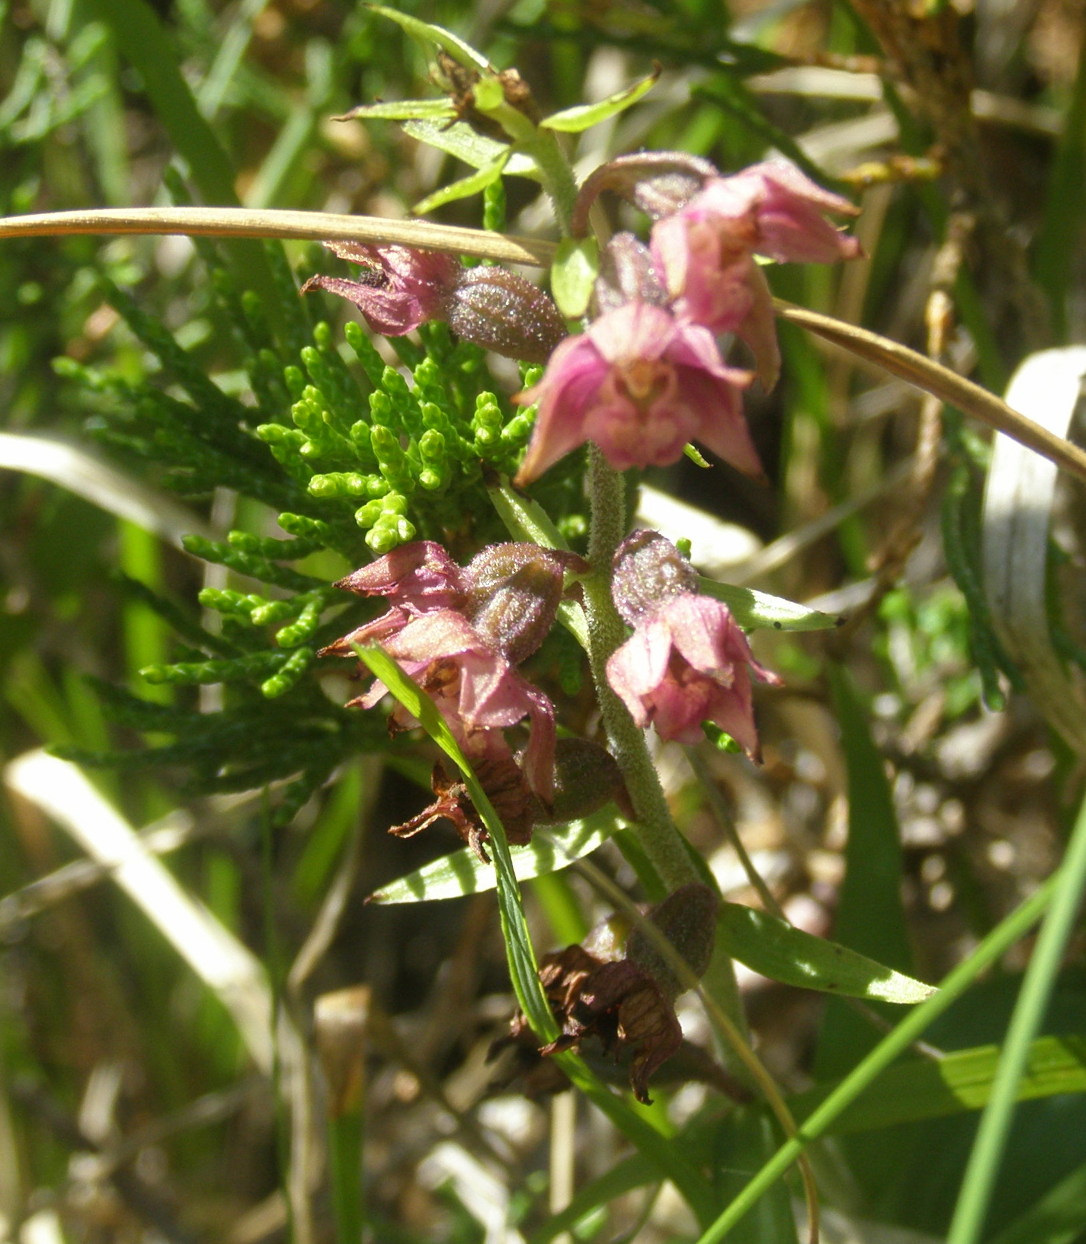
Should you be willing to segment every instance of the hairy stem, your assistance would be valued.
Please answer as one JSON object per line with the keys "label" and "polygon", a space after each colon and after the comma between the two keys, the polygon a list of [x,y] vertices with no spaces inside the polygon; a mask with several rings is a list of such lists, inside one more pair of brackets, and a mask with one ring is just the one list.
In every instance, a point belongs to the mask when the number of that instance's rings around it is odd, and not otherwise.
{"label": "hairy stem", "polygon": [[[591,525],[589,550],[590,574],[582,583],[585,614],[588,622],[588,653],[601,714],[613,754],[620,767],[638,821],[630,830],[667,891],[704,879],[692,860],[689,849],[673,821],[645,737],[607,681],[605,664],[627,633],[611,597],[613,555],[626,531],[622,476],[608,466],[599,448],[589,443],[588,487],[591,505]],[[704,991],[745,1037],[747,1028],[728,947],[718,944],[711,966],[702,982]]]}
{"label": "hairy stem", "polygon": [[570,235],[572,214],[578,188],[571,168],[559,144],[559,140],[551,133],[537,131],[539,138],[532,144],[531,152],[542,174],[544,187],[554,206],[556,219],[561,235],[566,238]]}
{"label": "hairy stem", "polygon": [[633,833],[668,891],[688,882],[700,880],[672,818],[643,734],[609,684],[606,675],[606,661],[626,636],[624,626],[611,598],[612,557],[625,532],[624,502],[622,476],[608,466],[599,449],[590,443],[588,480],[591,504],[590,575],[583,581],[584,605],[588,623],[590,663],[601,712],[612,751],[622,771],[637,818]]}

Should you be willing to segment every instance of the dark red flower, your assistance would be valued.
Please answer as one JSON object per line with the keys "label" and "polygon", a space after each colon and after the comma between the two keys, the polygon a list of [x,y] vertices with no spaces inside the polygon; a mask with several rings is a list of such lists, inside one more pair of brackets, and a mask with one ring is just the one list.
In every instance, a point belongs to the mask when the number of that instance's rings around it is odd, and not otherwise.
{"label": "dark red flower", "polygon": [[[703,1052],[684,1043],[674,1000],[706,972],[714,945],[717,896],[709,887],[694,882],[677,890],[649,913],[645,925],[655,926],[657,937],[651,937],[644,927],[636,926],[625,941],[625,951],[615,943],[615,917],[595,929],[586,942],[543,957],[538,974],[561,1036],[540,1048],[523,1014],[514,1018],[509,1037],[496,1045],[512,1044],[519,1049],[530,1093],[544,1093],[562,1087],[561,1077],[554,1077],[537,1058],[572,1048],[593,1063],[621,1067],[637,1099],[649,1103],[649,1079],[684,1048],[692,1056],[683,1061],[690,1078],[706,1079],[730,1093],[737,1087]],[[662,936],[689,970],[679,974],[655,943]]]}

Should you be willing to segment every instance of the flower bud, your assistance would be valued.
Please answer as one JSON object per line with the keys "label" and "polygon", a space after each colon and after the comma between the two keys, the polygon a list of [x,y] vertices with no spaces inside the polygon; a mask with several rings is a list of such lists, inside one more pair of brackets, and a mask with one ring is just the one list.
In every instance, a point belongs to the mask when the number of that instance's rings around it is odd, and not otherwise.
{"label": "flower bud", "polygon": [[506,357],[528,362],[545,362],[557,344],[568,335],[565,323],[555,304],[544,291],[525,278],[499,267],[480,266],[463,272],[444,316],[453,332],[464,339]]}
{"label": "flower bud", "polygon": [[[717,896],[709,887],[701,883],[690,883],[681,887],[654,908],[648,918],[662,933],[688,965],[694,977],[700,979],[708,968],[715,941],[716,916],[719,904]],[[635,925],[630,934],[626,946],[626,958],[647,974],[666,997],[674,999],[689,987],[689,981],[682,980],[648,935]]]}
{"label": "flower bud", "polygon": [[627,623],[634,625],[643,617],[654,612],[667,600],[681,593],[696,593],[698,589],[698,574],[673,544],[658,532],[644,529],[632,533],[619,547],[614,558],[613,598],[620,614]]}
{"label": "flower bud", "polygon": [[491,646],[514,664],[518,664],[536,651],[552,626],[562,594],[564,569],[577,555],[542,548],[532,543],[504,543],[484,548],[461,573],[465,588],[464,614],[478,634]]}
{"label": "flower bud", "polygon": [[611,801],[615,802],[623,813],[632,819],[632,809],[620,768],[611,754],[603,747],[586,739],[575,737],[557,739],[554,761],[554,790],[552,807],[542,823],[559,824],[586,817]]}

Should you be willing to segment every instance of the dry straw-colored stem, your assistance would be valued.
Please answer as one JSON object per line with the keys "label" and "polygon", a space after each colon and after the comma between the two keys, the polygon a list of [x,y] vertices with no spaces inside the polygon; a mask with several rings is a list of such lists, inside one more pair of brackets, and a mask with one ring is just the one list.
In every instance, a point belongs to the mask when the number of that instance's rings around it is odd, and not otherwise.
{"label": "dry straw-colored stem", "polygon": [[[46,213],[0,219],[0,237],[76,234],[163,234],[349,241],[411,246],[545,268],[553,262],[557,247],[551,242],[425,222],[305,211],[208,207],[159,208],[155,207]],[[783,318],[876,365],[1020,442],[1081,480],[1086,482],[1086,452],[1012,409],[999,398],[947,368],[890,339],[836,319],[774,299],[776,309]]]}
{"label": "dry straw-colored stem", "polygon": [[45,213],[0,219],[0,238],[20,236],[143,234],[351,241],[371,244],[412,246],[454,254],[469,254],[488,259],[535,266],[549,266],[556,251],[555,243],[427,222],[307,211],[209,207],[147,207]]}
{"label": "dry straw-colored stem", "polygon": [[849,351],[985,423],[1038,453],[1081,480],[1086,481],[1086,452],[1021,414],[987,390],[928,358],[888,338],[833,318],[775,299],[774,306],[781,317]]}

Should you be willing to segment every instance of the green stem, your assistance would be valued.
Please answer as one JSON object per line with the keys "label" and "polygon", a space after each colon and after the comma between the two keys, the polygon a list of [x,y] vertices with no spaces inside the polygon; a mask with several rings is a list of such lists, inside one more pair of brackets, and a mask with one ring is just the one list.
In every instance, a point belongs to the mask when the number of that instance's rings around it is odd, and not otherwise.
{"label": "green stem", "polygon": [[555,136],[544,131],[537,131],[538,137],[531,145],[530,152],[540,171],[545,189],[554,204],[556,219],[562,237],[569,237],[573,209],[578,190],[571,168]]}
{"label": "green stem", "polygon": [[1082,803],[1068,848],[1057,875],[1051,904],[1040,932],[1005,1037],[989,1100],[983,1114],[947,1238],[948,1244],[972,1244],[981,1239],[993,1192],[999,1175],[1032,1043],[1040,1030],[1081,905],[1083,883],[1086,878],[1086,801]]}
{"label": "green stem", "polygon": [[667,892],[701,878],[693,866],[685,844],[671,818],[660,782],[643,734],[609,684],[606,674],[606,661],[625,638],[625,628],[611,598],[612,558],[625,532],[625,511],[622,476],[608,466],[598,447],[590,443],[588,479],[591,508],[591,525],[589,550],[590,574],[582,583],[589,642],[588,653],[601,713],[613,754],[620,767],[638,822],[631,830]]}
{"label": "green stem", "polygon": [[[590,575],[582,582],[584,609],[588,626],[588,653],[602,718],[614,756],[622,772],[637,820],[629,830],[641,854],[656,873],[665,893],[689,882],[705,882],[672,818],[644,734],[610,686],[606,674],[607,660],[627,635],[611,595],[613,556],[626,531],[623,477],[608,466],[599,448],[590,442],[588,479],[591,513],[589,553]],[[724,946],[719,945],[703,981],[703,990],[743,1035],[748,1032],[731,960]]]}

